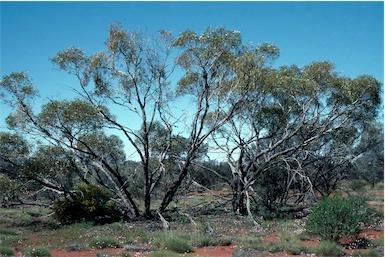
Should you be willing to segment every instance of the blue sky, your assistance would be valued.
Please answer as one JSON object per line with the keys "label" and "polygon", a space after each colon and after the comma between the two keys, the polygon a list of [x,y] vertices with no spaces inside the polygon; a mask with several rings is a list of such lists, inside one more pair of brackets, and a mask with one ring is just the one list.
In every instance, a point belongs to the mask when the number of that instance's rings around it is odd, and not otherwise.
{"label": "blue sky", "polygon": [[[58,52],[70,46],[83,48],[88,55],[104,49],[108,26],[115,22],[120,22],[126,29],[133,30],[140,29],[152,33],[162,29],[170,30],[176,35],[183,30],[190,29],[200,32],[207,26],[215,27],[222,26],[240,31],[244,41],[256,44],[267,42],[276,44],[281,49],[281,57],[277,60],[276,65],[287,65],[294,64],[303,66],[313,61],[332,61],[342,75],[353,77],[363,74],[372,75],[380,81],[384,82],[384,2],[378,2],[0,2],[1,41],[0,76],[16,71],[28,71],[43,98],[67,97],[77,84],[73,77],[56,69],[49,61]],[[3,120],[9,112],[0,103],[0,129],[4,128]]]}

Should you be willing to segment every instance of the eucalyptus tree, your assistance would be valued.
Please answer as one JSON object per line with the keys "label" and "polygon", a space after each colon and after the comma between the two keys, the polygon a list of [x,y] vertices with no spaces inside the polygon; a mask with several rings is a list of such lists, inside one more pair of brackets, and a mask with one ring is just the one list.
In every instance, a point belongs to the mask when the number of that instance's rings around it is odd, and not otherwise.
{"label": "eucalyptus tree", "polygon": [[234,112],[238,107],[240,100],[234,92],[237,87],[239,82],[236,78],[236,68],[235,64],[237,59],[241,58],[242,49],[246,47],[242,43],[240,32],[223,28],[212,29],[208,28],[200,35],[195,32],[188,30],[181,33],[172,44],[180,50],[176,60],[178,67],[184,71],[183,75],[178,81],[178,85],[176,91],[177,96],[181,96],[190,99],[190,107],[187,114],[188,119],[184,121],[188,128],[187,132],[188,144],[185,156],[181,159],[179,173],[177,177],[166,193],[159,210],[164,211],[169,204],[171,203],[176,192],[188,174],[189,168],[194,162],[197,154],[209,137],[227,121],[231,118]]}
{"label": "eucalyptus tree", "polygon": [[[343,148],[348,145],[332,145],[337,142],[331,139],[337,136],[342,131],[361,130],[366,122],[374,119],[380,103],[380,91],[381,83],[372,77],[365,75],[353,79],[339,76],[331,63],[327,62],[312,63],[302,68],[295,66],[274,68],[265,67],[258,55],[259,51],[255,51],[248,60],[239,65],[249,82],[242,86],[248,90],[239,91],[245,100],[232,118],[216,133],[214,138],[219,148],[226,153],[228,162],[232,170],[233,178],[233,208],[236,213],[251,215],[249,194],[260,174],[268,171],[271,166],[283,164],[292,179],[301,180],[308,184],[309,193],[315,193],[312,182],[304,170],[302,165],[304,161],[311,157],[315,146],[319,146],[318,153],[322,155],[327,153],[326,149]],[[345,141],[354,141],[355,135],[351,137],[348,133],[344,133]]]}
{"label": "eucalyptus tree", "polygon": [[[133,147],[140,160],[144,186],[143,198],[144,204],[144,212],[145,216],[151,216],[151,196],[160,168],[150,169],[150,132],[157,117],[166,120],[162,113],[168,111],[167,103],[169,92],[169,84],[167,80],[169,75],[168,59],[170,52],[172,36],[167,32],[162,30],[157,38],[152,39],[142,33],[125,31],[120,25],[112,25],[110,28],[105,50],[88,57],[81,49],[71,47],[57,54],[52,60],[61,69],[69,72],[78,78],[80,86],[78,92],[82,98],[95,108],[107,127],[119,131],[123,136]],[[101,106],[115,107],[124,112],[122,116],[116,117]],[[139,215],[137,205],[132,199],[128,199],[133,207],[135,215]],[[115,190],[124,190],[126,182],[122,181]],[[158,166],[161,166],[162,158],[160,153]],[[99,165],[98,169],[104,169],[106,164]],[[116,172],[111,170],[104,173],[108,174]],[[132,121],[137,120],[138,125]]]}
{"label": "eucalyptus tree", "polygon": [[[75,89],[80,99],[68,100],[51,100],[43,106],[40,114],[34,111],[33,100],[38,94],[29,77],[24,73],[13,73],[2,78],[1,85],[3,99],[15,110],[6,121],[10,127],[54,146],[62,147],[71,155],[72,163],[76,165],[80,178],[101,184],[113,191],[128,215],[136,216],[141,215],[138,201],[143,202],[143,214],[148,217],[152,217],[151,206],[152,196],[167,171],[166,161],[173,159],[177,169],[171,174],[169,187],[165,191],[159,210],[163,212],[173,200],[186,177],[193,162],[202,156],[206,148],[205,142],[211,133],[225,122],[231,115],[236,106],[227,105],[228,96],[217,91],[225,84],[229,92],[236,84],[227,83],[234,73],[229,69],[241,43],[239,33],[222,29],[215,30],[209,29],[200,36],[190,31],[183,32],[174,40],[170,33],[162,30],[157,37],[151,38],[139,32],[128,32],[118,25],[111,25],[109,32],[105,50],[87,57],[83,50],[72,47],[58,53],[52,60],[57,67],[75,76],[79,82],[79,87]],[[119,132],[123,140],[131,145],[139,159],[143,190],[142,199],[134,199],[128,188],[132,178],[124,168],[126,159],[129,153],[121,151],[121,141],[114,136],[105,135],[111,133]],[[190,109],[176,113],[169,106],[175,95],[168,80],[176,64],[187,72],[178,82],[175,97],[181,96],[195,104],[195,109]],[[181,49],[175,64],[169,60],[172,47]],[[178,126],[179,132],[173,130]]]}

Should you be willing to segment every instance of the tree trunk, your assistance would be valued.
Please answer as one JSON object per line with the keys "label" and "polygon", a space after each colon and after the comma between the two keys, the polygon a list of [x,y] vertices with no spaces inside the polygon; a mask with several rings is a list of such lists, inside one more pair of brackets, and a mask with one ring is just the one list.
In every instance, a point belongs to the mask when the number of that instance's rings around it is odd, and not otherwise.
{"label": "tree trunk", "polygon": [[190,165],[191,161],[190,158],[188,158],[180,171],[178,179],[177,179],[166,193],[159,208],[159,212],[162,213],[165,211],[168,206],[172,201],[175,195],[188,173],[188,169]]}
{"label": "tree trunk", "polygon": [[245,204],[245,197],[244,186],[239,176],[239,174],[235,173],[237,174],[233,174],[233,183],[232,187],[233,193],[232,205],[234,213],[238,215],[245,215],[247,214],[247,210]]}

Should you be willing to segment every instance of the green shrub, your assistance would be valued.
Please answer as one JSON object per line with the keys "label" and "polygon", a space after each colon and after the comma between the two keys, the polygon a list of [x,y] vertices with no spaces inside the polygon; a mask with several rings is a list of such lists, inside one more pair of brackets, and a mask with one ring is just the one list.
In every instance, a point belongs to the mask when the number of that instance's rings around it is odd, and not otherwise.
{"label": "green shrub", "polygon": [[14,254],[13,250],[10,247],[6,246],[0,246],[0,256],[13,256]]}
{"label": "green shrub", "polygon": [[181,238],[175,237],[170,237],[165,241],[164,248],[178,253],[182,253],[191,252],[192,250],[192,246],[185,240]]}
{"label": "green shrub", "polygon": [[200,235],[202,236],[196,236],[193,240],[193,245],[199,248],[204,247],[210,246],[212,241],[210,236],[206,236]]}
{"label": "green shrub", "polygon": [[154,241],[154,245],[161,248],[162,249],[171,251],[179,253],[183,253],[192,252],[192,247],[190,243],[181,236],[176,234],[177,233],[169,232],[163,232],[157,234],[155,239]]}
{"label": "green shrub", "polygon": [[25,253],[25,255],[29,257],[51,257],[51,255],[48,249],[43,247],[36,247],[28,249]]}
{"label": "green shrub", "polygon": [[308,248],[303,244],[303,242],[294,235],[292,234],[284,233],[280,235],[279,242],[271,244],[276,244],[278,249],[282,250],[289,254],[295,255],[299,255],[303,252],[308,252]]}
{"label": "green shrub", "polygon": [[121,212],[117,208],[114,202],[110,198],[109,192],[100,186],[81,184],[74,187],[73,193],[62,201],[57,203],[54,208],[56,218],[64,224],[70,224],[79,222],[90,221],[99,224],[110,223],[118,221],[122,218]]}
{"label": "green shrub", "polygon": [[258,216],[263,216],[264,219],[270,219],[283,218],[287,216],[287,213],[282,213],[281,210],[283,205],[279,203],[283,203],[287,188],[286,182],[288,179],[288,172],[279,165],[275,166],[269,167],[267,171],[260,174],[258,179],[255,185],[255,189],[259,198],[256,202],[255,206]]}
{"label": "green shrub", "polygon": [[119,248],[123,247],[121,245],[116,239],[108,237],[103,237],[101,238],[97,238],[93,239],[89,242],[89,246],[93,248],[99,249],[110,248]]}
{"label": "green shrub", "polygon": [[313,248],[314,252],[317,256],[321,256],[330,257],[339,256],[343,254],[343,247],[338,244],[334,242],[328,241],[321,241],[319,245],[318,245]]}
{"label": "green shrub", "polygon": [[322,199],[312,207],[312,212],[308,217],[305,224],[305,228],[308,233],[321,236],[324,239],[336,241],[342,236],[348,236],[355,235],[359,230],[359,224],[364,221],[367,216],[368,208],[365,199],[357,196],[351,197],[346,197],[337,196],[333,197],[327,197]]}

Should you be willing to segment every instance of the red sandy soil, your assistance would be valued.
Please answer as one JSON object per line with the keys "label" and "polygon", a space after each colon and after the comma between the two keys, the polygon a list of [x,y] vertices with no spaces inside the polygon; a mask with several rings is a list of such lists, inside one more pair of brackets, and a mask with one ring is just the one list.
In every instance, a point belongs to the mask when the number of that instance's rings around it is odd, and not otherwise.
{"label": "red sandy soil", "polygon": [[[112,256],[120,256],[124,249],[107,249],[95,250],[73,251],[72,252],[65,250],[55,249],[51,250],[52,257],[95,257],[97,253],[107,253]],[[198,248],[191,253],[183,255],[187,257],[189,256],[196,257],[202,256],[219,257],[231,257],[233,250],[237,247],[232,245],[233,246],[222,246],[214,247]],[[372,230],[367,230],[359,233],[357,237],[364,237],[368,239],[373,240],[377,239],[384,235],[384,231]],[[278,241],[278,233],[272,233],[268,235],[261,238],[265,243]],[[282,257],[304,257],[309,255],[300,255],[278,254],[270,254],[267,256]],[[316,246],[319,242],[318,237],[313,239],[303,241],[306,245],[311,246]],[[150,252],[130,252],[132,256],[139,257],[148,257],[150,254]],[[22,252],[17,252],[15,256],[22,256]],[[348,254],[352,252],[352,250],[344,250]],[[359,251],[365,251],[364,249]]]}

